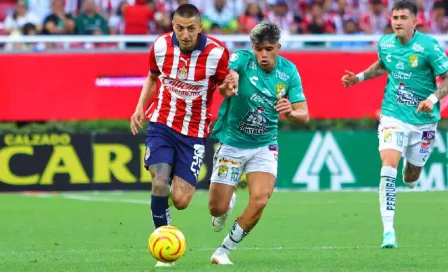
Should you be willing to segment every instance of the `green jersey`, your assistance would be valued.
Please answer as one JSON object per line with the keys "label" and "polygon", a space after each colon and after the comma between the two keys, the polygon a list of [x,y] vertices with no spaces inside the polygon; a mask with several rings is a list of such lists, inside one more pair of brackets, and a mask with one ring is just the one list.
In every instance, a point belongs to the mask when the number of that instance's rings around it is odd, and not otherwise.
{"label": "green jersey", "polygon": [[239,148],[255,148],[273,144],[277,144],[278,122],[279,114],[275,109],[278,99],[279,94],[283,97],[287,97],[292,104],[295,103],[305,101],[300,76],[294,64],[281,56],[277,56],[276,63],[276,67],[269,73],[264,72],[258,63],[254,54],[251,50],[237,50],[230,56],[230,69],[239,73],[238,96],[233,95],[229,98],[224,99],[219,111],[218,119],[213,130],[212,136],[227,145]]}
{"label": "green jersey", "polygon": [[440,118],[440,103],[434,105],[433,111],[429,113],[421,112],[417,114],[415,112],[419,103],[424,100],[437,89],[436,80],[436,76],[448,72],[448,58],[435,39],[416,30],[411,40],[402,45],[397,39],[395,34],[389,34],[382,37],[378,43],[378,50],[379,60],[386,69],[388,74],[384,97],[382,104],[382,114],[388,116],[396,118],[406,123],[419,125],[437,122]]}

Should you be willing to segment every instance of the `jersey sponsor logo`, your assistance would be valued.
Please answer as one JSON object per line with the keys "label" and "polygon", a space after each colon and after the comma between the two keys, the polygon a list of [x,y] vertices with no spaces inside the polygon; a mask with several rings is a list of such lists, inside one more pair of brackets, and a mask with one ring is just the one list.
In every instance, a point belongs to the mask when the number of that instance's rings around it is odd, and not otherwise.
{"label": "jersey sponsor logo", "polygon": [[262,97],[257,94],[253,94],[250,99],[252,101],[259,103],[265,103],[271,106],[271,107],[275,107],[275,103],[268,98],[266,97]]}
{"label": "jersey sponsor logo", "polygon": [[395,47],[395,44],[391,42],[386,42],[384,43],[380,43],[380,47],[382,51],[383,50],[393,48]]}
{"label": "jersey sponsor logo", "polygon": [[422,53],[424,51],[424,47],[417,43],[414,43],[412,47],[412,50],[416,51],[414,52]]}
{"label": "jersey sponsor logo", "polygon": [[286,92],[286,84],[284,83],[280,83],[276,84],[276,88],[277,96],[279,93],[282,97],[285,96]]}
{"label": "jersey sponsor logo", "polygon": [[404,68],[404,63],[400,61],[400,63],[399,61],[396,65],[396,69],[400,69],[403,70]]}
{"label": "jersey sponsor logo", "polygon": [[276,77],[277,77],[282,80],[285,81],[287,81],[289,78],[289,76],[285,73],[281,71],[276,70]]}
{"label": "jersey sponsor logo", "polygon": [[386,55],[386,60],[389,64],[392,60],[391,59],[391,54],[387,54],[389,55]]}
{"label": "jersey sponsor logo", "polygon": [[254,61],[250,61],[249,66],[250,69],[255,70],[257,69],[257,65],[256,64]]}
{"label": "jersey sponsor logo", "polygon": [[250,109],[248,112],[240,123],[239,125],[239,129],[244,132],[248,134],[260,135],[264,134],[268,132],[268,119],[263,107],[256,107],[258,108]]}
{"label": "jersey sponsor logo", "polygon": [[418,67],[418,63],[419,57],[416,55],[411,55],[409,58],[409,65],[413,68],[414,68]]}
{"label": "jersey sponsor logo", "polygon": [[412,71],[411,73],[407,73],[399,71],[397,72],[392,72],[392,76],[396,79],[406,79],[406,80],[411,78],[412,74]]}
{"label": "jersey sponsor logo", "polygon": [[236,53],[232,53],[230,56],[229,60],[231,61],[229,62],[235,62],[238,58],[238,54]]}
{"label": "jersey sponsor logo", "polygon": [[400,82],[396,89],[397,89],[397,103],[407,105],[414,106],[418,106],[418,104],[423,100],[413,94],[413,90],[412,88],[407,86],[402,82]]}
{"label": "jersey sponsor logo", "polygon": [[434,50],[437,51],[441,51],[441,46],[440,48],[439,44],[435,44],[434,46]]}
{"label": "jersey sponsor logo", "polygon": [[177,80],[173,80],[165,78],[163,81],[163,85],[171,92],[183,97],[195,98],[199,96],[201,93],[202,86],[193,85],[182,82]]}
{"label": "jersey sponsor logo", "polygon": [[185,63],[186,66],[188,63],[189,58],[186,58],[186,59],[182,57],[178,58]]}
{"label": "jersey sponsor logo", "polygon": [[256,81],[258,81],[258,77],[256,76],[251,76],[253,77],[249,77],[251,78],[249,79],[252,85],[256,86]]}
{"label": "jersey sponsor logo", "polygon": [[186,68],[184,67],[183,67],[179,69],[177,73],[178,78],[181,80],[185,80],[187,78],[188,74],[188,72]]}
{"label": "jersey sponsor logo", "polygon": [[448,61],[445,61],[443,64],[439,65],[439,69],[441,69],[442,70],[447,68],[448,66]]}

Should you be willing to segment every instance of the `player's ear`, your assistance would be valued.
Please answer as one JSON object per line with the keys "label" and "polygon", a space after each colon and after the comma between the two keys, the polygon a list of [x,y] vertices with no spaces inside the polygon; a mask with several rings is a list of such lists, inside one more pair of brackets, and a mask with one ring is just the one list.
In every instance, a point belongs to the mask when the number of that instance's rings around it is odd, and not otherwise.
{"label": "player's ear", "polygon": [[202,21],[199,26],[199,32],[202,32],[203,26]]}
{"label": "player's ear", "polygon": [[278,50],[282,49],[281,48],[281,44],[279,42],[278,44]]}

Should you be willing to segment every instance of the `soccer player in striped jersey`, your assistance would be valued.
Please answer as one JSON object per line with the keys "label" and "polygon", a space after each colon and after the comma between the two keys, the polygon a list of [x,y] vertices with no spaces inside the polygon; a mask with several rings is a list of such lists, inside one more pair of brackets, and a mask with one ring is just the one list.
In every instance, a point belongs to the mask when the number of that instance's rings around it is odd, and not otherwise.
{"label": "soccer player in striped jersey", "polygon": [[[187,208],[194,194],[205,150],[204,142],[210,131],[212,97],[217,85],[221,84],[229,73],[228,65],[229,53],[225,46],[219,41],[201,33],[202,29],[201,16],[197,8],[190,4],[185,4],[178,7],[173,18],[173,32],[163,34],[156,39],[149,53],[149,64],[150,70],[146,81],[143,87],[134,113],[131,118],[131,131],[135,136],[138,132],[138,127],[142,128],[142,122],[145,117],[149,119],[146,142],[145,167],[150,171],[152,178],[152,189],[151,206],[152,216],[155,228],[165,225],[170,225],[170,217],[168,201],[168,196],[171,189],[173,205],[179,210]],[[145,113],[143,108],[154,94],[156,98]],[[162,262],[155,265],[162,266]],[[234,78],[229,77],[230,82]]]}

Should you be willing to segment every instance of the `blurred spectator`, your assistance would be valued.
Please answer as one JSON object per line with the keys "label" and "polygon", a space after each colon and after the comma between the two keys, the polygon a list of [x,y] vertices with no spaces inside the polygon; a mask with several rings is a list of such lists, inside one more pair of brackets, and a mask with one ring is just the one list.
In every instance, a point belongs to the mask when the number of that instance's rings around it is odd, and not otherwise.
{"label": "blurred spectator", "polygon": [[210,30],[211,26],[215,24],[219,25],[224,32],[229,33],[236,31],[238,26],[237,17],[240,14],[235,14],[229,5],[227,5],[227,0],[214,0],[214,5],[209,7],[203,15],[203,27],[205,31]]}
{"label": "blurred spectator", "polygon": [[40,30],[41,26],[40,22],[36,15],[31,12],[27,10],[27,7],[24,0],[18,0],[15,9],[12,14],[10,14],[6,17],[3,25],[5,33],[12,35],[21,35],[22,29],[23,26],[28,23],[32,23],[34,25]]}
{"label": "blurred spectator", "polygon": [[154,11],[150,9],[147,4],[147,0],[136,0],[134,5],[125,6],[123,15],[125,28],[124,33],[128,35],[140,35],[151,34],[149,28],[150,24],[154,18]]}
{"label": "blurred spectator", "polygon": [[44,20],[51,12],[51,1],[53,0],[25,0],[26,3],[29,11],[36,15],[40,25]]}
{"label": "blurred spectator", "polygon": [[83,35],[98,35],[109,34],[108,24],[105,18],[97,12],[97,7],[94,0],[84,0],[83,3],[82,13],[75,19],[76,25],[76,33]]}
{"label": "blurred spectator", "polygon": [[48,15],[45,19],[43,25],[43,29],[42,33],[48,35],[69,34],[73,34],[75,31],[75,22],[73,17],[70,13],[65,13],[63,0],[53,0],[52,5],[52,14]]}
{"label": "blurred spectator", "polygon": [[385,27],[388,24],[389,20],[387,11],[386,6],[382,0],[371,0],[370,3],[371,10],[362,16],[360,22],[360,27],[364,33],[369,34],[382,34]]}
{"label": "blurred spectator", "polygon": [[261,22],[265,17],[263,13],[260,8],[259,4],[254,2],[255,3],[252,3],[248,4],[244,15],[240,16],[239,21],[239,31],[242,33],[246,33],[244,34],[250,33],[251,29],[257,24]]}
{"label": "blurred spectator", "polygon": [[[364,34],[359,28],[357,24],[353,19],[348,19],[350,20],[347,20],[343,23],[344,27],[344,33],[342,34],[353,35],[364,35]],[[344,41],[342,42],[334,42],[333,41],[332,46],[337,47],[351,48],[352,47],[363,47],[368,46],[368,42],[360,41]]]}
{"label": "blurred spectator", "polygon": [[269,20],[277,23],[280,27],[283,35],[297,34],[302,32],[299,23],[303,20],[299,17],[294,15],[292,11],[288,9],[288,4],[286,0],[276,0],[276,2],[272,5],[270,10],[267,16]]}
{"label": "blurred spectator", "polygon": [[448,17],[446,16],[446,12],[444,3],[440,1],[434,3],[431,14],[431,18],[429,24],[431,33],[438,34],[444,34],[448,32]]}
{"label": "blurred spectator", "polygon": [[114,15],[112,15],[109,19],[109,25],[110,33],[114,35],[119,34],[124,34],[125,32],[125,27],[124,16],[123,16],[125,8],[130,5],[129,4],[126,0],[121,2],[116,11]]}
{"label": "blurred spectator", "polygon": [[339,0],[336,5],[332,6],[336,9],[334,9],[328,13],[327,24],[329,23],[331,24],[327,25],[333,29],[327,29],[326,33],[327,32],[339,34],[343,34],[345,32],[344,29],[344,22],[348,20],[353,20],[356,18],[356,14],[353,11],[348,5],[347,1],[343,0]]}
{"label": "blurred spectator", "polygon": [[323,12],[322,4],[320,4],[316,2],[311,5],[303,23],[304,28],[303,26],[305,32],[309,34],[318,34],[331,33],[334,28],[334,27],[331,22],[326,17]]}

